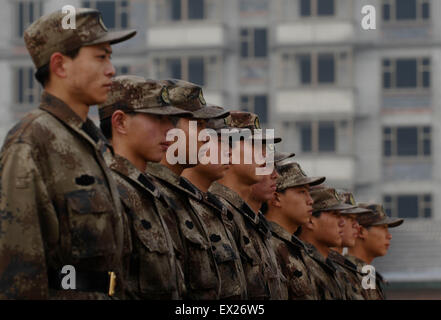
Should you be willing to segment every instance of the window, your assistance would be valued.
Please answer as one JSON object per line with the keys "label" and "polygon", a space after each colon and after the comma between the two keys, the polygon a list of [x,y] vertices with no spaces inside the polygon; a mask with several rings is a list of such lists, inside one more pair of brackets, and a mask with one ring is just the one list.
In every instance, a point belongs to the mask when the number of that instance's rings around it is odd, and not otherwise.
{"label": "window", "polygon": [[180,57],[158,58],[154,59],[153,63],[155,72],[152,76],[152,78],[165,79],[169,78],[180,79],[192,82],[202,86],[217,87],[220,83],[221,72],[220,67],[220,61],[219,57],[213,56],[204,57],[200,56],[192,56],[188,57]]}
{"label": "window", "polygon": [[431,63],[430,58],[421,58],[415,59],[384,59],[382,64],[383,70],[383,87],[385,90],[396,89],[428,89],[431,85]]}
{"label": "window", "polygon": [[241,13],[250,13],[267,12],[268,10],[268,1],[270,0],[240,0],[239,3],[239,9]]}
{"label": "window", "polygon": [[110,1],[100,0],[91,1],[83,1],[82,6],[88,8],[93,8],[98,10],[101,12],[104,23],[108,29],[123,29],[129,27],[129,0],[114,0]]}
{"label": "window", "polygon": [[383,198],[384,208],[387,215],[392,217],[409,218],[432,218],[432,198],[431,194],[410,194],[408,195],[385,195]]}
{"label": "window", "polygon": [[19,1],[15,2],[16,10],[16,15],[17,19],[15,19],[16,23],[16,32],[15,34],[17,38],[22,38],[25,30],[30,24],[41,16],[43,12],[43,5],[41,1],[37,0],[25,0],[23,1]]}
{"label": "window", "polygon": [[387,127],[383,128],[383,154],[385,158],[396,157],[431,157],[431,128],[427,126],[423,127]]}
{"label": "window", "polygon": [[330,53],[324,53],[322,54],[306,54],[298,55],[299,66],[300,72],[300,82],[302,85],[321,84],[332,84],[336,82],[336,62],[335,55]]}
{"label": "window", "polygon": [[319,16],[335,16],[335,0],[300,0],[300,14],[302,17]]}
{"label": "window", "polygon": [[34,104],[38,102],[40,98],[41,92],[41,86],[34,77],[34,73],[35,71],[33,67],[20,67],[15,70],[15,84],[16,90],[15,102],[18,104]]}
{"label": "window", "polygon": [[382,13],[383,21],[387,22],[402,21],[422,21],[430,19],[430,0],[383,0]]}
{"label": "window", "polygon": [[205,7],[204,0],[170,0],[171,19],[174,21],[187,20],[200,20],[204,19],[205,15]]}
{"label": "window", "polygon": [[299,127],[300,131],[301,147],[302,152],[306,153],[329,152],[336,152],[336,123],[329,121],[325,121],[321,122],[316,122],[300,123]]}
{"label": "window", "polygon": [[268,113],[267,106],[268,104],[267,99],[267,95],[242,95],[240,99],[240,106],[242,111],[252,112],[258,115],[260,120],[261,124],[268,124]]}
{"label": "window", "polygon": [[267,29],[263,28],[255,28],[257,29],[249,28],[242,28],[240,31],[240,42],[241,58],[262,58],[267,57],[268,44],[267,39]]}

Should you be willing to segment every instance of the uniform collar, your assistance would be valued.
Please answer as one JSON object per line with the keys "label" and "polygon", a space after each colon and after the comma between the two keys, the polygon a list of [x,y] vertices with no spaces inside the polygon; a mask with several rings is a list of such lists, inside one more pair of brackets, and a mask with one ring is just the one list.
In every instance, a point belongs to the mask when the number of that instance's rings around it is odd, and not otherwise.
{"label": "uniform collar", "polygon": [[188,180],[178,175],[171,170],[167,167],[159,163],[148,162],[146,172],[147,173],[161,180],[171,187],[179,190],[195,198],[199,201],[203,199],[203,195],[201,191]]}
{"label": "uniform collar", "polygon": [[305,242],[305,246],[307,249],[308,254],[316,261],[325,268],[334,273],[337,271],[336,267],[333,263],[329,258],[329,257],[325,259],[325,257],[318,251],[314,245]]}
{"label": "uniform collar", "polygon": [[342,255],[338,252],[334,250],[330,250],[329,256],[328,257],[329,259],[343,267],[351,270],[358,273],[357,266],[352,262],[344,256]]}
{"label": "uniform collar", "polygon": [[[358,272],[361,273],[362,273],[362,269],[365,265],[369,265],[367,263],[357,257],[350,255],[346,255],[345,258],[355,265]],[[376,279],[380,281],[381,282],[387,282],[383,279],[385,278],[376,270],[375,271]]]}
{"label": "uniform collar", "polygon": [[39,108],[49,113],[64,124],[72,129],[89,141],[92,145],[103,153],[107,147],[109,147],[107,140],[91,120],[88,118],[84,121],[64,102],[60,99],[52,95],[45,91],[43,91]]}
{"label": "uniform collar", "polygon": [[110,168],[114,171],[118,173],[124,178],[132,183],[137,185],[142,188],[146,190],[155,197],[159,197],[160,193],[158,187],[157,189],[147,176],[137,168],[127,159],[123,157],[116,154],[110,161],[106,159]]}

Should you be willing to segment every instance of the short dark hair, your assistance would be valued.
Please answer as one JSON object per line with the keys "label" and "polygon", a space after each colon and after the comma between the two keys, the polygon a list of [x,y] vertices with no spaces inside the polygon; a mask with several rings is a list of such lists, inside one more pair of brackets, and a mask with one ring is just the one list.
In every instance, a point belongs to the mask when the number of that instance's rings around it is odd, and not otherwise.
{"label": "short dark hair", "polygon": [[317,218],[321,217],[320,216],[323,211],[313,211],[312,216],[313,216]]}
{"label": "short dark hair", "polygon": [[100,121],[100,128],[102,132],[106,139],[110,140],[112,137],[112,129],[111,116]]}
{"label": "short dark hair", "polygon": [[265,202],[263,202],[260,209],[261,213],[265,215],[267,213],[268,209],[268,204]]}
{"label": "short dark hair", "polygon": [[[50,78],[50,71],[49,64],[51,63],[48,63],[37,69],[35,73],[35,77],[36,79],[42,86],[44,88],[46,84],[47,84]],[[71,58],[71,59],[75,59],[80,51],[81,47],[71,50],[65,53],[62,54]]]}

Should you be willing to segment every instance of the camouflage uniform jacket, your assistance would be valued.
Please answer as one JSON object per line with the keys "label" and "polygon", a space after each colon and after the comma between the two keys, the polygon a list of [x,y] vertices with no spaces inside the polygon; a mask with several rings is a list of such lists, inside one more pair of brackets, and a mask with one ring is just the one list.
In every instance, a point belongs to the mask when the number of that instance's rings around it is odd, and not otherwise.
{"label": "camouflage uniform jacket", "polygon": [[359,277],[360,275],[357,270],[356,264],[354,264],[338,252],[333,250],[331,250],[328,256],[328,260],[329,259],[339,266],[339,267],[344,274],[347,280],[344,284],[346,288],[346,298],[349,300],[365,300],[364,296],[362,290],[363,292],[362,284]]}
{"label": "camouflage uniform jacket", "polygon": [[[386,298],[384,291],[384,286],[386,282],[381,274],[376,271],[375,273],[376,285],[376,289],[362,289],[363,295],[366,300],[385,300]],[[363,267],[368,264],[356,257],[351,255],[345,255],[346,259],[353,263],[356,267],[358,271],[359,280],[362,284],[363,277],[368,275],[362,271]]]}
{"label": "camouflage uniform jacket", "polygon": [[341,270],[329,259],[325,259],[321,253],[311,244],[306,242],[303,242],[307,251],[307,256],[305,256],[305,260],[306,264],[309,268],[309,273],[319,299],[322,300],[342,300],[346,299],[345,289],[342,283],[342,279]]}
{"label": "camouflage uniform jacket", "polygon": [[222,213],[227,210],[218,199],[211,194],[202,192],[186,178],[181,177],[180,185],[186,189],[191,193],[188,198],[189,203],[194,211],[201,219],[209,236],[221,279],[221,288],[220,299],[247,299],[246,281],[240,256],[236,243],[230,231],[226,226],[222,217]]}
{"label": "camouflage uniform jacket", "polygon": [[120,274],[122,267],[122,255],[130,252],[129,237],[125,231],[121,205],[116,185],[103,159],[103,153],[108,150],[101,134],[91,120],[84,122],[62,101],[44,91],[39,109],[30,112],[8,133],[0,155],[1,180],[0,201],[0,297],[5,299],[88,298],[108,298],[107,294],[102,291],[61,290],[59,277],[62,266],[69,265],[75,266],[77,283],[81,273],[86,276],[93,273],[105,277],[110,270],[118,273],[119,293],[123,291]]}
{"label": "camouflage uniform jacket", "polygon": [[271,231],[268,223],[262,214],[257,215],[245,202],[239,195],[232,190],[219,183],[215,182],[210,187],[209,191],[216,196],[228,209],[226,216],[224,219],[233,235],[239,248],[247,282],[247,286],[248,296],[250,300],[266,299],[287,299],[288,295],[286,284],[286,279],[279,268],[274,251],[271,244]]}
{"label": "camouflage uniform jacket", "polygon": [[146,172],[152,176],[155,184],[165,196],[172,210],[162,210],[158,208],[160,214],[164,219],[170,231],[173,241],[177,258],[184,273],[187,292],[183,299],[219,299],[221,286],[219,273],[209,238],[206,232],[206,228],[200,218],[193,210],[189,203],[188,199],[191,195],[186,188],[181,186],[182,179],[168,168],[158,163],[153,163],[149,162],[147,166]]}
{"label": "camouflage uniform jacket", "polygon": [[278,262],[283,274],[287,278],[288,295],[288,299],[293,300],[318,300],[313,284],[308,273],[309,271],[304,259],[306,252],[305,246],[299,239],[292,235],[277,223],[269,221],[272,231],[272,236],[271,240]]}
{"label": "camouflage uniform jacket", "polygon": [[116,155],[112,157],[106,157],[106,161],[111,169],[119,191],[124,210],[130,223],[130,227],[133,251],[127,269],[127,297],[134,299],[179,299],[185,291],[185,285],[182,270],[176,269],[178,265],[174,254],[173,243],[166,224],[158,212],[157,206],[162,206],[162,211],[166,205],[159,190],[147,176],[136,168],[131,162],[120,156]]}

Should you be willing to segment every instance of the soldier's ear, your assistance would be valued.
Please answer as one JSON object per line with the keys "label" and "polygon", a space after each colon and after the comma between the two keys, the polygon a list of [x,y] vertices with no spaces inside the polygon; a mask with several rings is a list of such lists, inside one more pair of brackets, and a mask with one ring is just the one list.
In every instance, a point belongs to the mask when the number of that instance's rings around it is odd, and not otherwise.
{"label": "soldier's ear", "polygon": [[60,52],[56,52],[51,55],[49,65],[51,75],[52,74],[57,77],[62,78],[66,78],[68,73],[67,70],[68,68],[67,63],[69,63],[65,57]]}
{"label": "soldier's ear", "polygon": [[128,116],[124,112],[120,110],[116,110],[112,115],[111,119],[112,125],[112,131],[121,135],[126,135],[128,131]]}
{"label": "soldier's ear", "polygon": [[310,217],[309,216],[308,221],[306,224],[302,225],[302,228],[307,229],[311,231],[313,231],[315,229],[316,225],[316,218],[314,217]]}
{"label": "soldier's ear", "polygon": [[368,233],[368,229],[360,225],[359,229],[358,238],[359,238],[363,240],[365,240],[367,237]]}
{"label": "soldier's ear", "polygon": [[284,196],[279,193],[277,192],[276,191],[274,197],[270,200],[270,204],[275,207],[277,208],[281,208],[282,206],[282,204],[281,197]]}

